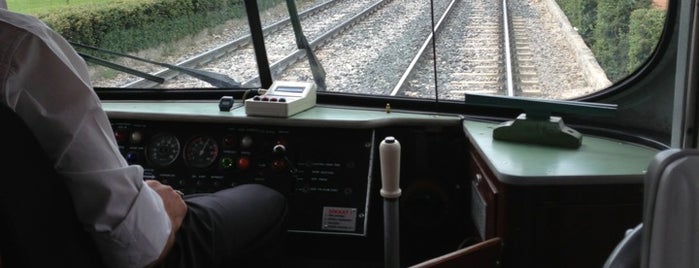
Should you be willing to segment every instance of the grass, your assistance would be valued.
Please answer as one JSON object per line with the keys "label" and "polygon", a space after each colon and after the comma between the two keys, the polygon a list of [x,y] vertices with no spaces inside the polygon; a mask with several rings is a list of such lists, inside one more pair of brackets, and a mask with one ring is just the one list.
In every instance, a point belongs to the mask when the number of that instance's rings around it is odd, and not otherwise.
{"label": "grass", "polygon": [[[52,10],[60,9],[65,8],[70,8],[87,5],[108,3],[116,0],[7,0],[8,9],[19,13],[32,14],[46,13]],[[129,1],[137,1],[135,0],[126,0]],[[120,1],[126,1],[124,0],[117,0]]]}

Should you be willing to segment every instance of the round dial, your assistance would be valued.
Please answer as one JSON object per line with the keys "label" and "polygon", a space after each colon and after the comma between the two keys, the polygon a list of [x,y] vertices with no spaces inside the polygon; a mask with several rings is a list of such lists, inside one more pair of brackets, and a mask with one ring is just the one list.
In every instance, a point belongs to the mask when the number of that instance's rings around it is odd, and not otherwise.
{"label": "round dial", "polygon": [[180,150],[180,144],[178,139],[174,135],[166,134],[160,134],[156,135],[151,139],[146,148],[146,156],[149,162],[154,165],[163,167],[169,165],[174,162],[177,158],[179,154]]}
{"label": "round dial", "polygon": [[204,168],[210,166],[216,159],[218,155],[219,151],[218,144],[213,138],[200,136],[193,139],[188,143],[185,149],[184,155],[186,163],[191,167],[200,168]]}

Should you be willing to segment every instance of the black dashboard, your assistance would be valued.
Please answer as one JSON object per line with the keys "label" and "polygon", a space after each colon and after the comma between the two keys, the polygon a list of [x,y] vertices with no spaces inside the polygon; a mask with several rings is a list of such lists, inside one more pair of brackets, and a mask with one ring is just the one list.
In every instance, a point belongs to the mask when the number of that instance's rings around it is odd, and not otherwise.
{"label": "black dashboard", "polygon": [[586,134],[579,149],[575,150],[494,140],[492,134],[498,123],[456,115],[349,108],[320,105],[288,118],[247,116],[241,107],[222,113],[210,102],[159,102],[107,102],[103,104],[108,112],[121,151],[130,163],[143,165],[147,179],[155,179],[188,193],[202,193],[249,183],[258,183],[270,186],[286,196],[289,204],[289,227],[285,244],[294,267],[383,267],[384,239],[384,200],[379,193],[382,185],[379,145],[386,137],[393,136],[400,144],[400,176],[399,220],[401,265],[411,265],[495,237],[502,237],[506,242],[502,250],[504,265],[557,267],[571,265],[570,256],[576,256],[574,268],[595,266],[607,256],[625,229],[639,222],[643,173],[657,149],[618,139]]}
{"label": "black dashboard", "polygon": [[406,262],[414,262],[455,249],[469,237],[467,214],[466,177],[467,164],[466,141],[461,124],[437,126],[421,126],[394,124],[366,127],[329,125],[325,126],[299,124],[290,126],[231,122],[198,122],[187,120],[160,120],[111,118],[119,148],[129,163],[143,165],[146,179],[158,180],[188,194],[209,192],[246,183],[259,183],[272,187],[285,195],[289,202],[289,242],[294,255],[308,258],[353,259],[382,260],[383,230],[380,163],[378,149],[380,143],[386,136],[394,136],[401,144],[401,183],[402,195],[400,200],[401,238]]}
{"label": "black dashboard", "polygon": [[292,204],[290,232],[323,232],[354,235],[364,235],[366,231],[367,194],[370,190],[373,166],[374,132],[370,130],[288,127],[284,128],[243,125],[182,123],[177,124],[157,122],[114,120],[113,126],[120,148],[128,162],[144,166],[145,178],[158,180],[188,194],[214,191],[247,183],[258,183],[267,185],[285,194]]}

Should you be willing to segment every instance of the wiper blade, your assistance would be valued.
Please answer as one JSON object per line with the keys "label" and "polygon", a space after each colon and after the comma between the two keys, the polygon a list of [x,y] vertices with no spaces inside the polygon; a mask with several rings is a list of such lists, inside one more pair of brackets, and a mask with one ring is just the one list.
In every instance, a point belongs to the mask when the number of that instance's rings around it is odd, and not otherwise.
{"label": "wiper blade", "polygon": [[110,62],[106,60],[89,55],[82,53],[77,53],[81,56],[87,61],[111,68],[116,70],[131,74],[157,83],[162,83],[166,80],[164,78],[156,76],[137,70],[121,65],[114,63]]}
{"label": "wiper blade", "polygon": [[306,50],[306,55],[309,61],[309,63],[314,80],[319,90],[326,90],[325,78],[326,74],[324,69],[313,52],[313,51],[302,30],[300,21],[296,6],[294,0],[287,0],[287,5],[292,25],[294,32],[296,38],[297,48]]}
{"label": "wiper blade", "polygon": [[244,2],[250,28],[251,36],[258,68],[259,74],[259,78],[262,88],[268,89],[273,84],[270,67],[267,56],[264,39],[264,32],[262,28],[259,10],[257,4],[257,0],[245,0]]}
{"label": "wiper blade", "polygon": [[202,70],[181,66],[158,62],[142,58],[127,54],[116,52],[95,47],[73,42],[69,42],[74,46],[88,49],[108,54],[132,59],[160,66],[181,72],[206,82],[218,88],[241,88],[241,83],[232,78],[231,78],[226,75],[208,71]]}

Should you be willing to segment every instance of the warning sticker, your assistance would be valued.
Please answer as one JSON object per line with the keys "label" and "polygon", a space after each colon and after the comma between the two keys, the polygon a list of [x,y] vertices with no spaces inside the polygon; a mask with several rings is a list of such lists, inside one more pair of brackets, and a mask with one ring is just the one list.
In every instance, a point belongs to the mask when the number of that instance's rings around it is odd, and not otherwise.
{"label": "warning sticker", "polygon": [[322,224],[321,229],[323,230],[346,231],[355,231],[356,227],[357,208],[331,207],[324,207],[323,210]]}

